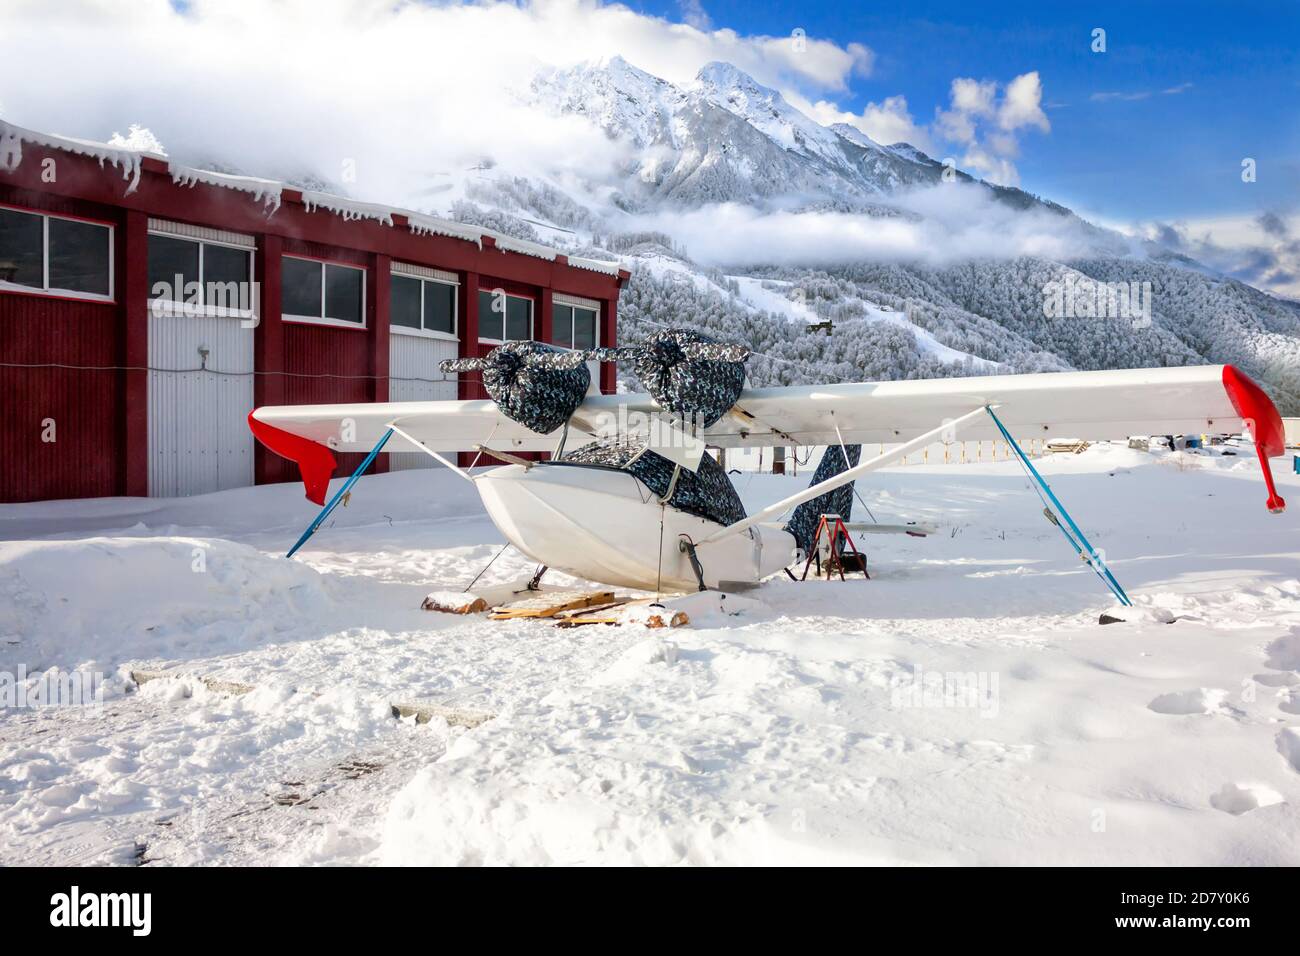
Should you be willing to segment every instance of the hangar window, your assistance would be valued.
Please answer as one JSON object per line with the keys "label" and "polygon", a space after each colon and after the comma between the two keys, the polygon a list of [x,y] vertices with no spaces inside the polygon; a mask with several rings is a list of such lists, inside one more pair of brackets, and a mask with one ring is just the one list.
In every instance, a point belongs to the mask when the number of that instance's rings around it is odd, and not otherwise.
{"label": "hangar window", "polygon": [[599,346],[598,305],[595,301],[565,296],[557,294],[554,298],[552,337],[553,344],[572,349],[582,349],[593,348]]}
{"label": "hangar window", "polygon": [[531,299],[506,293],[503,289],[479,290],[478,297],[478,307],[479,337],[481,341],[494,342],[529,340],[533,337],[533,303]]}
{"label": "hangar window", "polygon": [[282,262],[282,291],[281,310],[283,319],[349,327],[365,328],[365,269],[322,260],[285,256]]}
{"label": "hangar window", "polygon": [[99,301],[113,301],[113,227],[105,223],[48,214],[12,207],[0,207],[0,291],[32,292]]}
{"label": "hangar window", "polygon": [[150,231],[148,243],[148,270],[150,297],[158,308],[168,311],[194,311],[208,314],[249,316],[256,312],[256,291],[253,285],[253,250],[250,244],[238,245]]}
{"label": "hangar window", "polygon": [[457,284],[452,274],[419,267],[394,264],[391,291],[390,324],[393,330],[403,334],[421,333],[434,337],[455,338],[457,334]]}

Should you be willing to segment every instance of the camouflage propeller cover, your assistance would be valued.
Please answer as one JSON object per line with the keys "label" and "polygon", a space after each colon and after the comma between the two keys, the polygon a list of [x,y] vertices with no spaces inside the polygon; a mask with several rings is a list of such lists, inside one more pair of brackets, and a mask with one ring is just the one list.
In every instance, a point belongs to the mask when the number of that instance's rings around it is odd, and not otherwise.
{"label": "camouflage propeller cover", "polygon": [[485,357],[446,360],[439,365],[443,372],[481,371],[484,388],[506,416],[537,433],[548,434],[563,426],[584,399],[590,383],[590,373],[583,354],[534,341],[512,341],[500,345]]}
{"label": "camouflage propeller cover", "polygon": [[745,376],[744,363],[749,351],[741,346],[724,344],[698,332],[686,329],[668,329],[656,333],[640,345],[631,349],[633,370],[655,400],[663,408],[691,420],[698,419],[703,428],[712,425],[734,406],[743,389]]}

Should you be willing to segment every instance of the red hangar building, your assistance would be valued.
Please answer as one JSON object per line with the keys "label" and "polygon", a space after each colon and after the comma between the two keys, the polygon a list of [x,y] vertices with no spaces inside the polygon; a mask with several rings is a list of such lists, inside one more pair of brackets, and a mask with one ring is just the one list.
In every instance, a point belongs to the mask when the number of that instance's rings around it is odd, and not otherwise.
{"label": "red hangar building", "polygon": [[[264,405],[485,398],[478,375],[443,374],[437,366],[444,358],[484,355],[503,340],[532,339],[571,348],[616,345],[618,296],[628,275],[616,262],[571,257],[550,248],[427,215],[295,188],[277,182],[183,167],[162,156],[24,130],[0,121],[0,502],[112,496],[181,496],[297,478],[293,465],[256,444],[246,425],[249,410]],[[375,470],[433,465],[426,455],[379,455]],[[603,392],[615,391],[615,367],[593,365]],[[362,456],[340,455],[339,474],[355,470]]]}

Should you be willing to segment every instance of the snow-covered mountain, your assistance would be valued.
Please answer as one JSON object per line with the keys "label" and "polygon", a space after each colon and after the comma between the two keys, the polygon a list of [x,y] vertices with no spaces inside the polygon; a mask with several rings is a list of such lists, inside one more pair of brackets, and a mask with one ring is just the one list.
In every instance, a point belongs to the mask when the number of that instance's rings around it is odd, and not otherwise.
{"label": "snow-covered mountain", "polygon": [[[664,324],[686,324],[748,343],[763,354],[751,360],[751,377],[758,384],[1231,362],[1260,378],[1289,412],[1300,412],[1300,305],[1260,292],[1189,259],[1093,225],[1054,202],[953,171],[909,143],[880,144],[849,124],[823,126],[796,109],[784,97],[728,63],[709,63],[687,84],[673,84],[616,57],[537,75],[527,95],[539,111],[586,118],[625,147],[626,161],[611,195],[614,212],[655,213],[661,231],[646,233],[571,200],[555,188],[516,178],[475,186],[455,213],[594,255],[619,255],[633,270],[620,315],[624,336],[635,339]],[[863,216],[926,218],[905,201],[909,194],[954,178],[1017,211],[1035,214],[1075,237],[1084,250],[1061,262],[1040,255],[992,256],[941,265],[900,255],[896,261],[711,269],[697,266],[672,230],[675,219],[713,203],[739,204],[761,210],[827,210]],[[1043,289],[1051,283],[1150,283],[1151,321],[1044,316]],[[832,322],[832,335],[806,330],[826,319]],[[549,232],[537,223],[553,223],[573,232]]]}
{"label": "snow-covered mountain", "polygon": [[693,87],[702,98],[734,115],[756,129],[788,152],[849,172],[853,166],[851,157],[845,151],[843,138],[835,131],[819,124],[792,107],[777,91],[761,85],[751,77],[730,64],[715,61],[707,64],[697,73]]}
{"label": "snow-covered mountain", "polygon": [[[622,205],[633,208],[665,203],[684,208],[710,202],[761,203],[793,197],[809,204],[881,215],[897,214],[879,201],[903,188],[940,183],[945,167],[910,144],[881,145],[847,124],[825,127],[796,109],[777,91],[763,85],[731,64],[712,61],[701,68],[692,82],[678,86],[648,73],[617,56],[564,69],[546,71],[536,76],[528,95],[539,108],[556,114],[584,116],[629,148]],[[1021,190],[984,184],[996,197],[1024,209],[1041,201]],[[970,175],[954,169],[953,178],[974,183]],[[1045,203],[1044,207],[1067,216],[1065,208]]]}

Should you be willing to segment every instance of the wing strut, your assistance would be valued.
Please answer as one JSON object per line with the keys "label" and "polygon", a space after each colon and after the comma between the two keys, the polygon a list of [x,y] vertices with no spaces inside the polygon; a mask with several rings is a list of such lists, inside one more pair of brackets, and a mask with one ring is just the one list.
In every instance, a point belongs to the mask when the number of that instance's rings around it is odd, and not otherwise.
{"label": "wing strut", "polygon": [[429,448],[401,428],[394,422],[389,422],[387,428],[391,431],[451,470],[461,478],[473,482],[473,477],[446,458]]}
{"label": "wing strut", "polygon": [[[1020,462],[1035,483],[1045,506],[1044,510],[1049,520],[1060,529],[1082,560],[1089,564],[1123,606],[1133,606],[1131,601],[1100,555],[1092,545],[1027,457],[990,406],[985,408],[1003,437],[1016,454]],[[1058,519],[1057,514],[1069,527],[1063,526]]]}
{"label": "wing strut", "polygon": [[717,531],[697,543],[697,547],[743,532],[755,525],[769,520],[796,506],[850,482],[862,475],[885,466],[939,439],[945,434],[956,430],[969,421],[985,413],[985,407],[979,407],[953,420],[947,421],[911,440],[822,482],[815,484],[744,519]]}
{"label": "wing strut", "polygon": [[314,533],[370,465],[393,433],[393,429],[389,427],[360,465],[324,507],[285,556],[290,559],[297,551]]}

